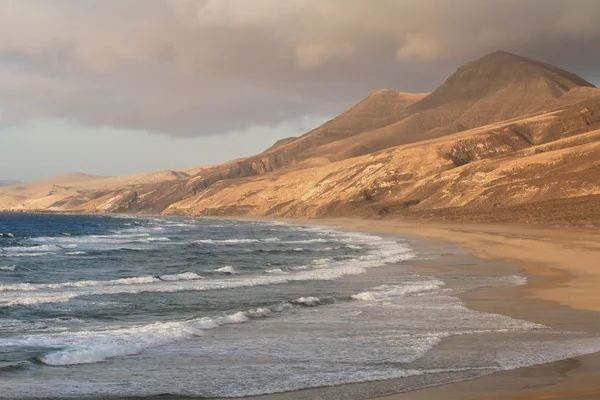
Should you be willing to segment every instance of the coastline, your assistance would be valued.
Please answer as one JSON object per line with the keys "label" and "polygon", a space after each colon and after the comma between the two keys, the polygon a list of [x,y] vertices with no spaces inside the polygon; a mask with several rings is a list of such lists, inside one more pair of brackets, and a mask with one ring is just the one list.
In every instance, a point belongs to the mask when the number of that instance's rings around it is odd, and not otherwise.
{"label": "coastline", "polygon": [[[345,230],[393,235],[406,235],[452,245],[466,250],[479,258],[502,261],[521,270],[528,279],[528,284],[510,289],[486,289],[464,293],[459,296],[470,309],[500,314],[544,324],[559,329],[585,330],[600,333],[600,296],[596,289],[600,276],[600,232],[583,229],[563,229],[529,226],[464,223],[440,224],[400,220],[324,219],[289,219],[258,217],[244,219],[277,220],[291,223],[326,226]],[[474,379],[425,388],[377,398],[379,400],[423,400],[427,399],[458,400],[523,400],[546,399],[581,400],[600,399],[600,382],[597,378],[600,367],[600,353],[593,353],[550,363],[495,373]],[[188,398],[168,395],[159,398],[172,399]],[[420,271],[434,276],[438,271]]]}
{"label": "coastline", "polygon": [[[490,313],[498,313],[547,325],[559,329],[581,329],[600,333],[600,292],[597,288],[600,281],[600,232],[583,229],[561,229],[530,226],[461,223],[441,224],[396,220],[322,219],[318,220],[285,220],[291,222],[320,225],[349,230],[385,234],[402,234],[455,244],[481,258],[501,260],[517,267],[528,279],[528,283],[511,291],[494,289],[469,292],[459,296],[469,308]],[[600,353],[593,353],[559,361],[506,371],[497,372],[483,377],[377,398],[379,400],[418,400],[433,399],[456,400],[527,400],[549,399],[582,400],[600,399],[600,382],[597,378],[600,367]]]}

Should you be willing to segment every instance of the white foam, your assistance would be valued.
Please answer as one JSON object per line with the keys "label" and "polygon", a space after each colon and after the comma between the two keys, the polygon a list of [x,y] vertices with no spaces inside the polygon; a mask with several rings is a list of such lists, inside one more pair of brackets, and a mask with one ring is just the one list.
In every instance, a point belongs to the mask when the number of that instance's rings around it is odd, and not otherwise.
{"label": "white foam", "polygon": [[[154,283],[158,283],[162,281],[172,281],[170,282],[202,279],[202,277],[192,272],[169,275],[163,275],[159,277],[148,276],[124,278],[113,280],[101,281],[91,280],[56,283],[41,284],[21,283],[9,285],[0,285],[0,292],[21,291],[33,291],[61,289],[66,288],[105,287],[123,285],[144,285]],[[84,252],[73,252],[79,254]]]}
{"label": "white foam", "polygon": [[53,245],[39,245],[37,246],[30,246],[24,247],[20,246],[0,248],[1,251],[9,253],[33,253],[50,252],[54,252],[60,250],[60,247]]}
{"label": "white foam", "polygon": [[15,271],[17,267],[16,265],[12,265],[8,266],[0,266],[0,271]]}
{"label": "white foam", "polygon": [[166,242],[171,241],[171,239],[167,237],[146,237],[148,238],[138,239],[134,241],[137,242],[144,242],[142,243],[151,242]]}
{"label": "white foam", "polygon": [[87,253],[83,251],[76,251],[72,252],[66,252],[65,255],[87,255]]}
{"label": "white foam", "polygon": [[265,270],[265,273],[283,273],[284,271],[280,268],[273,268],[275,269],[271,269]]}
{"label": "white foam", "polygon": [[140,244],[158,242],[169,242],[171,239],[165,236],[160,237],[152,236],[146,228],[134,228],[132,229],[118,232],[113,234],[105,235],[94,235],[61,237],[40,237],[29,239],[33,243],[39,243],[43,246],[31,247],[31,249],[36,249],[41,248],[50,251],[56,251],[60,249],[66,249],[78,247],[84,250],[107,250],[130,249],[132,250],[141,249]]}
{"label": "white foam", "polygon": [[202,240],[198,240],[193,243],[202,244],[213,244],[217,245],[236,244],[255,243],[260,241],[257,239],[232,239],[218,240],[208,239],[204,239]]}
{"label": "white foam", "polygon": [[492,278],[492,279],[508,283],[511,285],[515,286],[519,286],[526,285],[528,282],[527,278],[523,276],[513,275],[508,275],[510,276],[505,276],[496,278]]}
{"label": "white foam", "polygon": [[38,257],[50,255],[54,254],[56,254],[52,252],[34,253],[1,253],[0,251],[0,255],[3,255],[7,257]]}
{"label": "white foam", "polygon": [[161,280],[150,276],[145,277],[138,277],[124,278],[115,280],[103,281],[88,280],[84,281],[74,281],[58,283],[37,284],[25,283],[21,283],[9,285],[0,285],[0,292],[11,291],[34,291],[48,289],[77,288],[100,286],[127,285],[145,284],[154,282],[158,282]]}
{"label": "white foam", "polygon": [[281,242],[281,239],[277,237],[273,237],[271,238],[261,239],[262,242],[271,243]]}
{"label": "white foam", "polygon": [[377,300],[388,299],[392,297],[403,296],[418,293],[434,291],[439,289],[445,285],[443,281],[436,279],[429,279],[417,282],[410,282],[400,285],[382,285],[375,287],[368,291],[352,295],[351,298],[355,300],[372,301]]}
{"label": "white foam", "polygon": [[306,270],[309,269],[309,266],[305,265],[301,265],[299,266],[292,267],[288,268],[291,270],[298,271]]}
{"label": "white foam", "polygon": [[236,274],[240,273],[231,266],[225,266],[223,267],[217,268],[210,271],[210,272],[214,272],[228,274]]}
{"label": "white foam", "polygon": [[204,279],[199,275],[193,272],[187,272],[183,273],[170,275],[164,275],[160,276],[160,279],[164,281],[174,281],[185,280],[189,280]]}
{"label": "white foam", "polygon": [[184,223],[174,223],[168,222],[167,224],[174,227],[192,227],[196,226],[194,224]]}
{"label": "white foam", "polygon": [[334,242],[338,240],[333,239],[315,238],[311,239],[286,241],[282,243],[291,244],[300,244],[317,243]]}
{"label": "white foam", "polygon": [[15,237],[13,233],[7,232],[9,233],[0,233],[0,237],[4,237],[13,238]]}
{"label": "white foam", "polygon": [[301,297],[293,301],[295,302],[293,303],[300,304],[307,306],[315,306],[321,303],[320,299],[316,297],[308,296],[310,297]]}
{"label": "white foam", "polygon": [[[275,285],[295,281],[318,280],[333,280],[345,275],[355,275],[364,273],[367,269],[384,265],[388,263],[411,259],[415,256],[406,245],[371,235],[342,233],[339,236],[358,243],[370,243],[370,249],[365,257],[358,260],[333,261],[326,265],[313,269],[303,266],[289,268],[295,272],[284,274],[278,274],[248,275],[237,278],[219,279],[211,279],[163,280],[152,277],[129,278],[110,281],[87,281],[32,285],[28,284],[6,285],[0,286],[0,304],[14,305],[19,304],[29,305],[50,302],[62,302],[82,296],[124,293],[159,292],[204,291],[263,285]],[[232,266],[226,266],[210,271],[214,273],[233,274],[237,272]],[[232,239],[228,242],[238,242],[243,239]],[[257,239],[245,239],[244,242],[255,241]],[[22,295],[21,291],[26,291],[28,295]],[[60,292],[53,291],[61,288]]]}
{"label": "white foam", "polygon": [[254,318],[262,318],[271,315],[272,311],[267,308],[258,308],[245,311],[240,311],[229,315],[213,317],[204,317],[189,321],[161,322],[119,329],[90,331],[66,332],[53,335],[31,335],[23,339],[14,340],[10,339],[0,340],[0,345],[34,345],[44,347],[54,347],[68,345],[66,349],[50,353],[40,358],[41,362],[48,365],[59,366],[98,363],[114,357],[120,357],[138,354],[145,349],[162,346],[175,342],[194,338],[202,335],[203,331],[213,329],[223,325],[244,323]]}
{"label": "white foam", "polygon": [[68,243],[66,244],[61,244],[55,245],[58,247],[62,249],[72,249],[77,247],[77,244],[73,243]]}

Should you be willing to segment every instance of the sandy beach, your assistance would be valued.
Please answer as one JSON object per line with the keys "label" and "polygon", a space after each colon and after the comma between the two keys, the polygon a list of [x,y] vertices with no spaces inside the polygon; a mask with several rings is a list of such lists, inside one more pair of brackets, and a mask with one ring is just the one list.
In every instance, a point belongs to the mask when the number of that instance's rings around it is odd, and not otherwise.
{"label": "sandy beach", "polygon": [[[408,221],[386,220],[382,221],[347,219],[303,221],[358,231],[408,235],[455,243],[478,257],[503,260],[519,268],[529,279],[528,284],[509,290],[489,290],[467,293],[462,298],[470,308],[529,320],[559,329],[577,329],[600,333],[600,292],[597,287],[600,280],[600,234],[596,231],[581,229],[549,228],[511,225],[459,224],[432,224]],[[522,400],[545,399],[600,399],[600,382],[597,375],[600,370],[600,354],[596,353],[547,364],[496,373],[482,378],[384,397],[379,400],[420,400],[424,399],[473,400],[478,399],[493,400],[507,399]]]}

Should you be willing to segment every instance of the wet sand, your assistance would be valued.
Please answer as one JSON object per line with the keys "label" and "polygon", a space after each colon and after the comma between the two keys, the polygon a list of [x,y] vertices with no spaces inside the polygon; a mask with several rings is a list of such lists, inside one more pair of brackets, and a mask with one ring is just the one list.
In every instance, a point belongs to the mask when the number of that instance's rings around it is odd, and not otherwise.
{"label": "wet sand", "polygon": [[[430,224],[401,221],[376,221],[368,220],[337,219],[304,222],[359,231],[408,235],[455,243],[479,257],[503,260],[519,268],[528,278],[528,284],[512,289],[489,289],[465,293],[461,297],[470,308],[487,312],[498,313],[539,323],[555,328],[600,333],[600,243],[600,232],[591,230],[499,225],[469,224]],[[559,399],[585,400],[600,399],[600,352],[542,365],[501,372],[472,380],[423,389],[380,398],[380,400],[415,400],[436,399],[459,400],[510,400]],[[434,275],[442,271],[429,271]]]}

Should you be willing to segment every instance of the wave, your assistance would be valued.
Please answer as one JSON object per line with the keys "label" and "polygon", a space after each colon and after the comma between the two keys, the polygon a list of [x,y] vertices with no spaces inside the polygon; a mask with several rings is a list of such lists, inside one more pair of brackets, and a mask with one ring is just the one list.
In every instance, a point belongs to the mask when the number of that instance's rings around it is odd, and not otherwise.
{"label": "wave", "polygon": [[0,363],[0,373],[3,372],[14,372],[26,370],[31,369],[35,364],[36,363],[28,360],[22,360],[24,361],[20,361],[9,363]]}
{"label": "wave", "polygon": [[65,255],[72,255],[70,256],[77,255],[87,255],[87,253],[83,251],[75,251],[73,252],[66,252]]}
{"label": "wave", "polygon": [[[45,284],[30,284],[0,285],[0,304],[9,305],[32,305],[51,302],[65,302],[77,297],[95,295],[110,295],[119,293],[168,292],[222,290],[226,289],[264,285],[274,285],[297,281],[332,280],[347,275],[363,274],[367,269],[384,265],[388,263],[411,259],[415,256],[409,247],[397,242],[370,235],[352,234],[339,235],[359,243],[368,243],[370,247],[365,256],[350,260],[333,260],[310,268],[306,266],[290,267],[290,273],[282,274],[275,273],[256,275],[245,275],[223,279],[199,279],[195,276],[191,279],[164,279],[152,276],[127,278],[108,281],[82,281]],[[211,273],[235,275],[237,271],[231,265],[211,270]],[[259,239],[230,239],[228,242],[255,241]],[[58,293],[55,289],[62,289]]]}
{"label": "wave", "polygon": [[7,257],[38,257],[50,255],[55,254],[52,252],[45,252],[41,253],[0,253],[1,254]]}
{"label": "wave", "polygon": [[370,301],[388,299],[394,297],[437,290],[446,285],[443,281],[436,279],[427,280],[416,282],[408,282],[401,285],[382,285],[375,287],[368,291],[356,294],[351,296],[352,299],[357,300]]}
{"label": "wave", "polygon": [[126,250],[138,250],[142,248],[139,246],[145,243],[162,242],[168,242],[172,240],[165,236],[153,236],[145,230],[141,232],[135,227],[132,232],[118,231],[118,233],[103,235],[95,235],[73,236],[63,237],[59,236],[55,237],[38,237],[29,239],[31,242],[41,244],[37,246],[27,247],[25,248],[38,249],[43,248],[48,249],[43,251],[57,251],[64,249],[80,248],[83,250],[97,250],[101,251]]}
{"label": "wave", "polygon": [[62,249],[72,249],[77,247],[77,244],[66,244],[62,245],[58,245],[56,246]]}
{"label": "wave", "polygon": [[22,246],[6,247],[0,248],[1,252],[12,253],[20,253],[33,252],[37,253],[44,252],[54,252],[60,250],[61,248],[55,245],[40,245],[36,246]]}
{"label": "wave", "polygon": [[273,268],[275,269],[271,269],[265,270],[265,273],[270,273],[268,274],[275,273],[284,273],[284,271],[280,268]]}
{"label": "wave", "polygon": [[144,242],[142,243],[151,242],[166,242],[171,241],[171,239],[167,237],[146,237],[148,238],[134,240],[134,242]]}
{"label": "wave", "polygon": [[291,302],[294,304],[298,304],[311,307],[321,304],[321,300],[317,297],[314,297],[311,296],[307,297],[301,297]]}
{"label": "wave", "polygon": [[13,233],[8,232],[6,233],[0,233],[0,237],[5,238],[13,238],[15,237]]}
{"label": "wave", "polygon": [[333,239],[315,238],[312,239],[300,240],[285,241],[281,243],[292,244],[298,244],[319,243],[335,242],[339,241],[332,238]]}
{"label": "wave", "polygon": [[145,277],[134,277],[105,281],[85,280],[87,281],[76,281],[57,283],[35,284],[27,283],[23,283],[8,285],[0,285],[0,292],[11,291],[34,291],[46,289],[78,288],[86,287],[103,286],[126,285],[146,284],[160,281],[160,279],[150,276]]}
{"label": "wave", "polygon": [[80,236],[58,237],[37,237],[29,239],[33,242],[38,243],[67,244],[85,244],[101,242],[117,242],[121,243],[125,241],[129,241],[141,238],[150,237],[150,233],[114,233],[116,234],[100,235],[88,235]]}
{"label": "wave", "polygon": [[188,280],[192,280],[203,279],[203,277],[193,272],[187,272],[183,273],[170,275],[165,275],[159,276],[159,279],[163,281],[173,281]]}
{"label": "wave", "polygon": [[194,241],[194,243],[199,244],[211,244],[220,245],[237,244],[256,243],[261,241],[258,239],[226,239],[222,240],[208,239],[204,239],[202,240],[198,240]]}
{"label": "wave", "polygon": [[223,267],[218,268],[208,271],[210,272],[226,274],[236,274],[240,273],[231,266],[225,266]]}
{"label": "wave", "polygon": [[12,265],[8,266],[0,266],[0,271],[15,271],[17,267],[16,265]]}
{"label": "wave", "polygon": [[289,267],[290,270],[299,271],[305,270],[309,269],[309,266],[305,265],[299,265],[301,266]]}
{"label": "wave", "polygon": [[193,227],[197,226],[195,224],[185,223],[174,223],[169,221],[168,220],[167,225],[175,227]]}
{"label": "wave", "polygon": [[0,292],[19,291],[35,291],[47,289],[77,288],[94,287],[101,287],[123,285],[140,285],[165,281],[172,282],[181,281],[202,279],[202,277],[192,272],[179,273],[181,274],[165,275],[156,277],[152,276],[132,277],[113,280],[103,281],[90,280],[55,283],[40,284],[22,283],[7,285],[0,285]]}
{"label": "wave", "polygon": [[[40,284],[36,285],[28,284],[4,285],[0,286],[0,304],[9,305],[31,305],[52,302],[65,302],[81,296],[127,293],[131,294],[148,292],[210,291],[253,286],[283,284],[295,281],[330,280],[337,279],[345,275],[356,275],[364,273],[369,268],[380,266],[387,262],[409,259],[413,257],[412,253],[405,248],[404,250],[375,261],[333,262],[325,268],[303,270],[288,274],[272,274],[248,276],[236,278],[201,280],[189,280],[169,282],[153,277],[127,278],[113,281],[91,281],[69,282],[54,284]],[[232,268],[223,267],[212,271],[219,273],[231,274]],[[59,292],[50,291],[58,288],[64,289]],[[22,291],[26,291],[28,295],[24,295]]]}
{"label": "wave", "polygon": [[65,342],[65,335],[69,335],[68,342],[70,347],[50,353],[38,358],[41,363],[52,366],[62,366],[97,363],[112,358],[138,354],[145,349],[163,346],[171,343],[194,338],[203,335],[203,331],[213,329],[223,325],[244,323],[253,319],[267,317],[272,314],[272,310],[268,308],[258,308],[222,316],[201,318],[189,321],[165,322],[158,322],[150,324],[119,329],[96,331],[85,331],[64,333],[59,336],[37,338],[33,335],[19,343],[49,347],[62,346]]}

